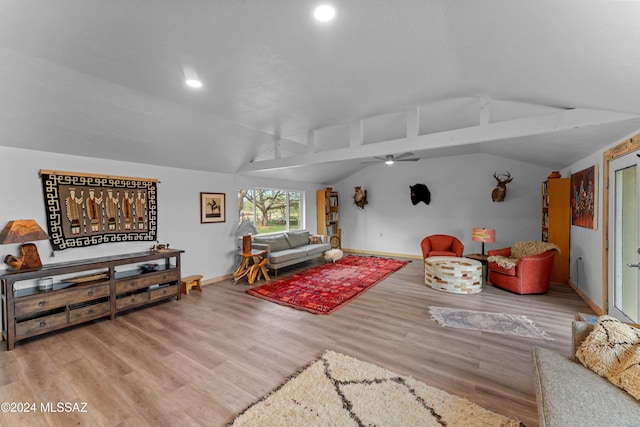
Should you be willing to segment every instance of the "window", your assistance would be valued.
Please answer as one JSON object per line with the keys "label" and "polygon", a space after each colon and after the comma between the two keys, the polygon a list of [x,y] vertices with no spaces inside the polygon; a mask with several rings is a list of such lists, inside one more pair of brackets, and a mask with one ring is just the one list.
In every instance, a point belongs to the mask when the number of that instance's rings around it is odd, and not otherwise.
{"label": "window", "polygon": [[239,205],[239,217],[240,221],[247,219],[251,221],[257,229],[259,234],[271,233],[283,231],[303,229],[304,225],[303,204],[304,193],[300,191],[294,191],[274,189],[261,189],[241,189],[238,194]]}

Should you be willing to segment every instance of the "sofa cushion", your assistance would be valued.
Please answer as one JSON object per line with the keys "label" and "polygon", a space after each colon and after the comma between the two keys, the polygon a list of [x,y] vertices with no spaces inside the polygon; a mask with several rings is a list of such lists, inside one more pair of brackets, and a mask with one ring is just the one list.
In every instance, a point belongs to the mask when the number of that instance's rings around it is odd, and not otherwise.
{"label": "sofa cushion", "polygon": [[305,251],[301,251],[298,247],[294,249],[286,249],[271,253],[268,261],[272,264],[277,264],[304,257],[307,255]]}
{"label": "sofa cushion", "polygon": [[441,236],[431,236],[429,240],[431,245],[431,253],[438,251],[443,251],[450,252],[452,246],[453,238],[449,236],[445,236],[439,235]]}
{"label": "sofa cushion", "polygon": [[297,249],[305,250],[307,254],[307,255],[311,255],[318,254],[319,255],[325,251],[330,249],[330,244],[308,244],[310,245],[303,246]]}
{"label": "sofa cushion", "polygon": [[533,376],[534,388],[536,395],[541,426],[551,427],[582,426],[629,426],[636,425],[640,415],[640,405],[629,395],[615,386],[578,363],[572,361],[564,355],[548,349],[537,347],[533,348]]}
{"label": "sofa cushion", "polygon": [[287,239],[291,248],[294,248],[309,244],[310,240],[310,233],[307,231],[301,231],[297,232],[289,232],[284,235]]}
{"label": "sofa cushion", "polygon": [[284,235],[279,235],[275,236],[254,237],[254,242],[264,244],[269,244],[271,252],[284,250],[286,249],[290,249],[290,245]]}
{"label": "sofa cushion", "polygon": [[601,316],[597,325],[580,346],[576,353],[576,358],[584,365],[599,375],[604,377],[636,398],[640,400],[640,329],[634,327],[609,316]]}

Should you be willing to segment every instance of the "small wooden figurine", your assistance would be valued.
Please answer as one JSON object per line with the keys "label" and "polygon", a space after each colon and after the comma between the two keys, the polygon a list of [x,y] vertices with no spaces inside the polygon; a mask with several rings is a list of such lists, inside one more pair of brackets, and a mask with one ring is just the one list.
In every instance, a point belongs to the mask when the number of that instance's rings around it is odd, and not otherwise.
{"label": "small wooden figurine", "polygon": [[33,243],[24,243],[20,248],[20,258],[13,255],[8,255],[4,258],[4,262],[9,265],[12,269],[21,270],[41,268],[42,264],[37,250],[37,246]]}

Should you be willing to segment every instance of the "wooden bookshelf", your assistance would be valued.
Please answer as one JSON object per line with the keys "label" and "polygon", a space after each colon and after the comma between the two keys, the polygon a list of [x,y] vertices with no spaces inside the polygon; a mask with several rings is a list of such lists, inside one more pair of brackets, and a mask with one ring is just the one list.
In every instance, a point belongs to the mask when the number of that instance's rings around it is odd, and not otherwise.
{"label": "wooden bookshelf", "polygon": [[339,226],[339,194],[328,187],[326,190],[317,190],[317,233],[326,236],[326,241],[330,243],[333,248],[338,248],[341,246],[342,232]]}

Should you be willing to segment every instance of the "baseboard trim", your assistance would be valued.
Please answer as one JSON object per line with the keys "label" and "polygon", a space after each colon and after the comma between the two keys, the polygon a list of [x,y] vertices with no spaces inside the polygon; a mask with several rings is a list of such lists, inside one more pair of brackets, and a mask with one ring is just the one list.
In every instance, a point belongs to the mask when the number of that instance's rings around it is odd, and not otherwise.
{"label": "baseboard trim", "polygon": [[607,310],[603,308],[598,305],[587,295],[579,288],[577,284],[570,280],[569,281],[569,286],[576,291],[576,292],[590,307],[595,313],[599,316],[606,314]]}
{"label": "baseboard trim", "polygon": [[213,284],[221,282],[228,279],[232,279],[234,275],[230,274],[225,275],[217,277],[204,280],[201,281],[201,285],[204,286]]}
{"label": "baseboard trim", "polygon": [[418,255],[403,254],[386,252],[370,251],[353,249],[349,248],[342,248],[343,252],[348,253],[360,254],[376,256],[382,256],[400,258],[414,259],[418,260],[422,260],[422,256]]}

